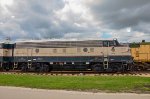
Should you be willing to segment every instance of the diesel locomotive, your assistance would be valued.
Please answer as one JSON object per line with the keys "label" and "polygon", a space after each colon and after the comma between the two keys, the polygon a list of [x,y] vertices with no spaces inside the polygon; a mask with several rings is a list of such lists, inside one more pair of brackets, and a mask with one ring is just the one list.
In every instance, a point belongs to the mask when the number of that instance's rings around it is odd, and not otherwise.
{"label": "diesel locomotive", "polygon": [[131,55],[130,49],[128,45],[121,44],[115,39],[113,40],[94,40],[74,41],[53,41],[33,42],[18,42],[14,43],[6,42],[1,43],[0,54],[0,66],[1,70],[5,71],[14,70],[20,70],[26,72],[26,71],[41,72],[48,72],[57,70],[60,71],[65,70],[65,71],[69,70],[73,71],[78,70],[85,71],[110,72],[108,71],[115,72],[119,72],[132,70],[133,59]]}

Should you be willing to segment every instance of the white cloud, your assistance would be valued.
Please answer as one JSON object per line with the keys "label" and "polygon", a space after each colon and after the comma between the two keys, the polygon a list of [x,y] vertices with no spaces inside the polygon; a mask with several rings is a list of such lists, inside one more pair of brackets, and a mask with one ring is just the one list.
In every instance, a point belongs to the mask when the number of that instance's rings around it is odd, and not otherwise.
{"label": "white cloud", "polygon": [[131,27],[128,27],[127,30],[127,32],[131,32]]}
{"label": "white cloud", "polygon": [[13,4],[14,1],[12,0],[0,0],[0,5],[3,6],[9,5],[9,6]]}

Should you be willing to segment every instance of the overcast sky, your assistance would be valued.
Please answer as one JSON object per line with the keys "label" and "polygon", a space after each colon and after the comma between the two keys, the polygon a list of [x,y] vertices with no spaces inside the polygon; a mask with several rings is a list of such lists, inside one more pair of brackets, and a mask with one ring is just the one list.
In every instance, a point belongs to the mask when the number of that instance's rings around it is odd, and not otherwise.
{"label": "overcast sky", "polygon": [[76,40],[93,39],[111,39],[116,38],[120,41],[125,42],[129,42],[136,41],[138,42],[145,38],[146,41],[150,41],[150,0],[0,0],[0,41],[6,37],[10,37],[14,40],[23,39],[68,39]]}

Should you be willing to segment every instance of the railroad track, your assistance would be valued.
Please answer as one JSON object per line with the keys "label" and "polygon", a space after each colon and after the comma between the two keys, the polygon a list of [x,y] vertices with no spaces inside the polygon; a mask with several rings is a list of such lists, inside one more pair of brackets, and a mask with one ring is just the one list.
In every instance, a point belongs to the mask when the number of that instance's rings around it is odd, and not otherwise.
{"label": "railroad track", "polygon": [[106,75],[111,76],[109,75],[114,76],[141,76],[150,77],[150,71],[141,71],[127,72],[122,73],[120,72],[115,73],[111,72],[106,72],[108,73],[104,72],[100,72],[86,71],[54,71],[47,73],[43,72],[42,74],[41,72],[39,73],[35,72],[37,73],[33,72],[26,72],[14,71],[11,71],[7,72],[0,72],[0,74],[16,74],[23,75],[27,74],[32,75],[54,75],[52,76],[66,75],[67,76],[68,75],[72,76],[70,75],[74,76],[72,75],[77,76],[83,76],[83,75],[87,76],[85,75],[90,76],[108,76]]}

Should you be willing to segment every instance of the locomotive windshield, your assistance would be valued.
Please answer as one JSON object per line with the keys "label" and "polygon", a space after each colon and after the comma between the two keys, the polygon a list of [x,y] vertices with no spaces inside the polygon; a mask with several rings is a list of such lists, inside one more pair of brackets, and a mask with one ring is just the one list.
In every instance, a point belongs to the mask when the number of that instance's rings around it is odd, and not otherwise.
{"label": "locomotive windshield", "polygon": [[107,41],[103,41],[103,47],[115,46],[119,46],[120,45],[118,41],[116,40],[105,40]]}

